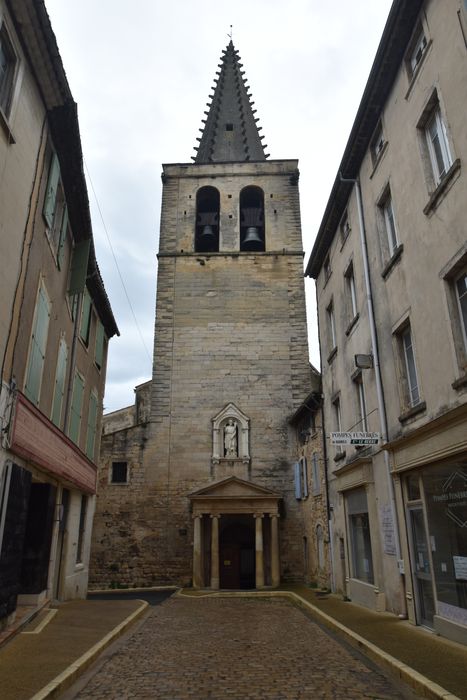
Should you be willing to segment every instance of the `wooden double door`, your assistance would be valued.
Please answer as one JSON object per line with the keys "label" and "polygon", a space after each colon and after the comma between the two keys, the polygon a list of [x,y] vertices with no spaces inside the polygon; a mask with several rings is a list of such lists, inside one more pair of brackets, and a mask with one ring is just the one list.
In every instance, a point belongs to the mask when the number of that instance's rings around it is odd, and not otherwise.
{"label": "wooden double door", "polygon": [[227,522],[222,524],[220,532],[219,551],[219,561],[220,589],[255,589],[255,541],[254,520],[252,516],[240,516],[236,518],[228,517]]}

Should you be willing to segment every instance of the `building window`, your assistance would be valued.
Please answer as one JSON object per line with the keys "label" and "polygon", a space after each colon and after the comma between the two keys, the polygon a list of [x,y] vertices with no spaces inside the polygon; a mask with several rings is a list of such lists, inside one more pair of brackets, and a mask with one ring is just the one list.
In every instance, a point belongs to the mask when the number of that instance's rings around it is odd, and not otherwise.
{"label": "building window", "polygon": [[462,272],[455,280],[455,290],[456,300],[458,307],[460,323],[460,327],[464,344],[465,353],[467,354],[467,268],[462,271]]}
{"label": "building window", "polygon": [[321,494],[321,478],[319,464],[319,456],[317,452],[314,452],[312,456],[312,477],[313,491],[313,495],[316,496]]}
{"label": "building window", "polygon": [[386,242],[386,246],[389,254],[388,257],[391,258],[394,254],[399,245],[398,235],[395,220],[393,204],[390,191],[388,190],[379,206],[382,215],[385,232]]}
{"label": "building window", "polygon": [[299,462],[295,463],[294,468],[294,478],[295,496],[297,500],[305,500],[308,496],[308,482],[307,461],[306,457],[301,457]]}
{"label": "building window", "polygon": [[324,260],[323,264],[324,282],[326,284],[330,277],[332,272],[329,255],[327,255]]}
{"label": "building window", "polygon": [[110,479],[111,483],[117,484],[128,483],[128,465],[126,461],[114,461],[111,465],[111,470]]}
{"label": "building window", "polygon": [[420,25],[417,29],[411,42],[406,57],[406,63],[409,79],[412,79],[419,67],[424,57],[428,47],[428,43],[423,29]]}
{"label": "building window", "polygon": [[328,341],[329,352],[332,353],[335,348],[337,347],[334,311],[333,303],[331,302],[326,310],[327,319]]}
{"label": "building window", "polygon": [[196,219],[195,242],[195,252],[215,252],[219,250],[219,229],[220,197],[219,192],[216,188],[209,186],[205,186],[198,190],[196,198]]}
{"label": "building window", "polygon": [[436,186],[441,182],[452,164],[452,159],[449,146],[446,129],[438,104],[427,122],[425,129],[425,136],[426,140],[435,183]]}
{"label": "building window", "polygon": [[[332,401],[333,424],[334,428],[334,432],[342,432],[341,406],[339,397],[335,397]],[[336,445],[335,448],[335,455],[334,459],[337,461],[345,456],[345,452],[341,448],[340,446]]]}
{"label": "building window", "polygon": [[51,156],[46,192],[43,209],[43,213],[47,226],[47,233],[53,249],[56,255],[57,264],[60,269],[62,261],[64,246],[68,229],[68,211],[60,175],[60,166],[56,153],[52,151]]}
{"label": "building window", "polygon": [[25,394],[35,405],[39,405],[39,401],[46,350],[50,315],[50,302],[45,288],[42,281],[38,293],[33,322],[25,384],[24,390]]}
{"label": "building window", "polygon": [[450,318],[455,350],[460,376],[456,381],[461,380],[460,386],[464,386],[463,379],[467,373],[467,244],[465,244],[455,257],[455,261],[450,261],[447,269],[443,271],[443,275],[446,285],[446,290],[448,309]]}
{"label": "building window", "polygon": [[343,245],[351,231],[351,227],[350,225],[347,211],[346,210],[340,222],[339,226],[341,241],[342,245]]}
{"label": "building window", "polygon": [[61,418],[64,392],[65,392],[67,357],[68,350],[66,342],[64,338],[60,338],[55,379],[54,394],[53,399],[51,421],[59,428],[61,428]]}
{"label": "building window", "polygon": [[373,166],[377,166],[376,165],[383,151],[386,144],[383,133],[382,125],[383,124],[379,123],[376,129],[373,137],[370,144],[370,149],[372,160]]}
{"label": "building window", "polygon": [[86,455],[90,460],[94,460],[95,445],[95,441],[97,425],[98,401],[97,394],[93,391],[92,391],[89,398],[87,426],[86,447]]}
{"label": "building window", "polygon": [[4,23],[0,28],[0,108],[4,115],[8,116],[10,111],[16,67],[18,62],[14,49]]}
{"label": "building window", "polygon": [[254,186],[248,186],[243,189],[240,194],[240,251],[265,251],[265,235],[264,212],[264,194],[261,188]]}
{"label": "building window", "polygon": [[319,523],[316,527],[317,556],[318,562],[318,566],[319,570],[323,570],[325,562],[324,553],[324,534],[322,526]]}
{"label": "building window", "polygon": [[84,388],[84,378],[76,371],[74,379],[72,398],[70,414],[68,434],[71,440],[78,444],[79,442],[81,423],[82,407]]}
{"label": "building window", "polygon": [[80,510],[79,525],[77,546],[76,559],[76,563],[82,563],[83,559],[84,544],[85,528],[86,524],[87,504],[87,496],[82,494],[81,499]]}
{"label": "building window", "polygon": [[415,358],[412,333],[409,323],[396,333],[399,352],[404,403],[410,407],[414,407],[421,402]]}
{"label": "building window", "polygon": [[357,410],[358,422],[358,430],[366,432],[368,431],[367,415],[365,395],[362,373],[360,371],[353,381],[355,389],[356,397]]}
{"label": "building window", "polygon": [[345,278],[346,297],[348,313],[347,312],[348,319],[349,324],[354,320],[358,313],[357,304],[355,281],[353,263],[350,263],[346,270],[344,274]]}
{"label": "building window", "polygon": [[367,583],[373,584],[374,580],[369,520],[367,498],[366,492],[364,488],[360,488],[346,493],[346,501],[350,544],[352,577]]}

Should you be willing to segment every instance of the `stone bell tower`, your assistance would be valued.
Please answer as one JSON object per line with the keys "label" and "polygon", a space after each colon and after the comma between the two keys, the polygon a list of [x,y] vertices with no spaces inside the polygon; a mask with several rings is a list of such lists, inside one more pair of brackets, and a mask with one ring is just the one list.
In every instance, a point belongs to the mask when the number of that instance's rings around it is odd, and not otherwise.
{"label": "stone bell tower", "polygon": [[[123,459],[125,449],[131,452],[125,502],[116,508],[106,500],[110,486],[103,486],[96,525],[94,568],[108,568],[115,539],[110,539],[109,526],[113,517],[126,534],[119,543],[120,559],[132,562],[125,583],[140,585],[193,582],[198,587],[244,588],[277,585],[280,580],[298,580],[303,574],[302,527],[294,494],[294,440],[288,420],[310,389],[299,201],[297,160],[268,160],[238,54],[231,41],[222,55],[194,162],[164,165],[153,370],[149,422],[127,430],[124,438],[111,438],[115,458]],[[107,483],[105,453],[101,484]]]}

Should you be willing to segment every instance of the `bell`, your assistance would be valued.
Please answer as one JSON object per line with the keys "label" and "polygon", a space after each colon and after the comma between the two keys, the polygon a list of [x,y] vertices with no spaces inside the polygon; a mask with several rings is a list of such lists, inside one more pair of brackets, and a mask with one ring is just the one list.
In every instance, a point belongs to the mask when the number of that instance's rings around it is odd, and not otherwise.
{"label": "bell", "polygon": [[208,243],[214,240],[215,239],[215,235],[213,229],[211,225],[205,225],[202,230],[200,238],[203,243]]}
{"label": "bell", "polygon": [[250,250],[257,250],[263,248],[263,241],[259,233],[258,227],[254,226],[248,226],[246,230],[245,236],[242,243],[242,248]]}

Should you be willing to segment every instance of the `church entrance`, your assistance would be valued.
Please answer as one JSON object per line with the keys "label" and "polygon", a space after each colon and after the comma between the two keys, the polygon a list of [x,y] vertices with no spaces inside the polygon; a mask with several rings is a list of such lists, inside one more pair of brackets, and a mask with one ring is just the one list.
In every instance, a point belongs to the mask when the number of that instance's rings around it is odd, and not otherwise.
{"label": "church entrance", "polygon": [[219,548],[219,560],[220,588],[225,589],[255,589],[255,531],[254,520],[252,516],[239,515],[237,516],[225,516],[221,521]]}

